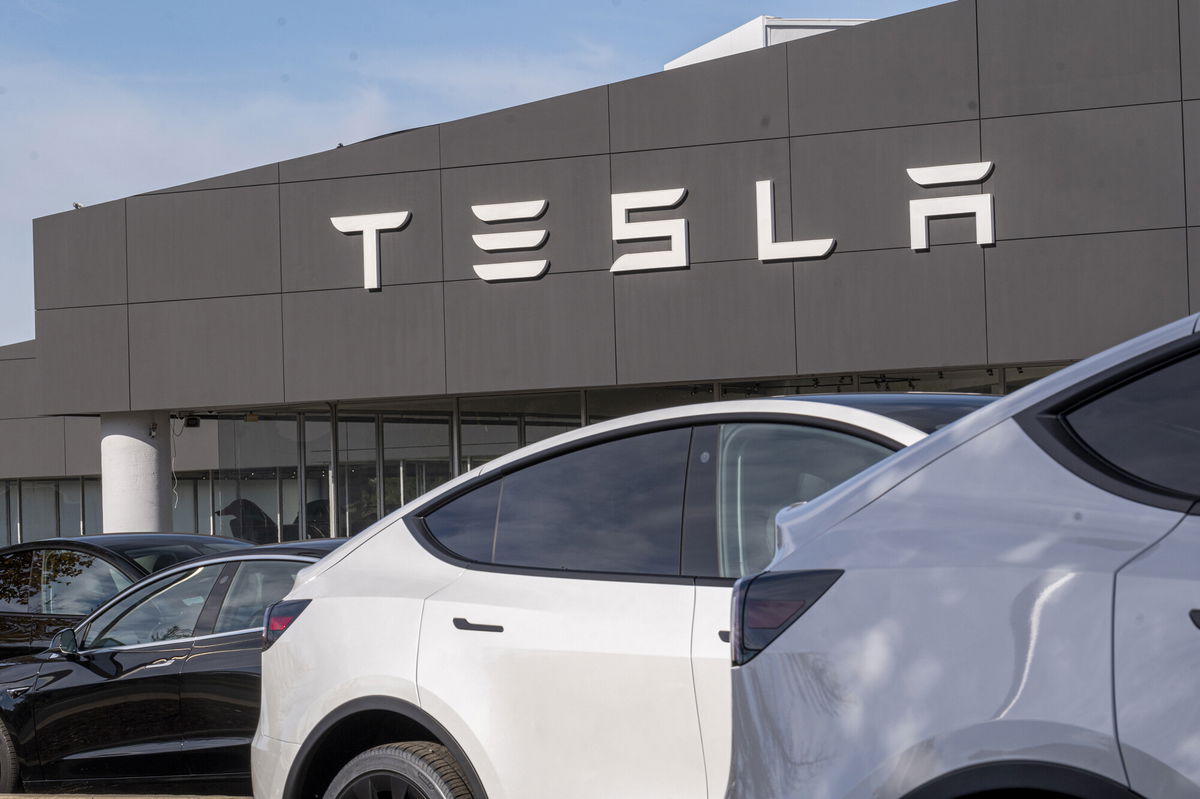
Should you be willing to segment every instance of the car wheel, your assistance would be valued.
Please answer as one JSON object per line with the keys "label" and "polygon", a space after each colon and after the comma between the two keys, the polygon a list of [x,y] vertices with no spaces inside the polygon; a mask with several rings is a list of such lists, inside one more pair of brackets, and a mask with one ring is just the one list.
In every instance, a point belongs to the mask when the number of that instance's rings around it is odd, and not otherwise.
{"label": "car wheel", "polygon": [[19,781],[19,770],[17,758],[10,734],[4,725],[0,723],[0,794],[16,792]]}
{"label": "car wheel", "polygon": [[380,799],[384,797],[412,799],[473,799],[463,771],[448,750],[439,744],[427,742],[406,742],[381,745],[365,751],[348,762],[337,774],[324,794],[324,799]]}

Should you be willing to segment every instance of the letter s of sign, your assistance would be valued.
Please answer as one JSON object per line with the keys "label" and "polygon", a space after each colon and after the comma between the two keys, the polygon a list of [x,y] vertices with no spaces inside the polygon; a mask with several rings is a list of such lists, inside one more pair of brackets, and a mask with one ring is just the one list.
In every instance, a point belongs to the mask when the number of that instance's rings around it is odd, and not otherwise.
{"label": "letter s of sign", "polygon": [[402,229],[412,217],[409,210],[383,213],[335,217],[331,217],[330,221],[336,229],[345,234],[361,233],[363,237],[363,264],[364,288],[370,291],[381,291],[381,280],[378,244],[380,231]]}
{"label": "letter s of sign", "polygon": [[641,271],[688,268],[687,220],[683,218],[640,222],[628,222],[628,213],[633,210],[646,210],[677,207],[687,195],[686,187],[665,190],[612,194],[612,237],[615,242],[657,239],[670,239],[671,249],[626,254],[617,258],[610,268],[612,272]]}

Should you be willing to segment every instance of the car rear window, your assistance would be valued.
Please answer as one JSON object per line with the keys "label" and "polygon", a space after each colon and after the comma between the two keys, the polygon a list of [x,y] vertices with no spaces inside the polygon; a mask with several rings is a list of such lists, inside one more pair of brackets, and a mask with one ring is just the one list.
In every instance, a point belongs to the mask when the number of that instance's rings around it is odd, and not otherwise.
{"label": "car rear window", "polygon": [[197,535],[195,541],[177,541],[154,543],[132,543],[111,544],[110,548],[133,560],[148,572],[155,572],[189,559],[203,555],[215,554],[235,549],[245,548],[246,544],[242,542]]}

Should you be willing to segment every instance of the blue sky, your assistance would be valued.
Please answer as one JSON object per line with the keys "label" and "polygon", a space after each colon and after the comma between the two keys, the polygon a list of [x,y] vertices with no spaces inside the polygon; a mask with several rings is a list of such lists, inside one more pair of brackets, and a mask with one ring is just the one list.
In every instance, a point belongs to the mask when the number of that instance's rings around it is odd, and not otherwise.
{"label": "blue sky", "polygon": [[73,202],[91,204],[309,153],[396,130],[436,123],[658,71],[665,62],[761,14],[806,18],[879,18],[938,4],[939,0],[768,0],[762,5],[736,0],[602,0],[553,4],[524,0],[491,3],[275,0],[107,0],[0,0],[0,287],[0,345],[35,337],[31,219],[70,209]]}

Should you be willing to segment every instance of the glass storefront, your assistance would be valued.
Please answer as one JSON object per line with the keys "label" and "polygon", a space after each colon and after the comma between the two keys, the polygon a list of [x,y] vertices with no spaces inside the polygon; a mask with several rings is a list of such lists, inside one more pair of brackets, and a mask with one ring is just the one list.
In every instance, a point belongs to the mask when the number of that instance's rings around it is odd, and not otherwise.
{"label": "glass storefront", "polygon": [[[947,391],[998,394],[1011,392],[1066,365],[1038,364],[1008,367],[826,375],[765,380],[596,389],[529,394],[435,399],[317,413],[216,415],[201,419],[201,427],[215,431],[215,469],[176,472],[171,489],[173,531],[223,535],[264,542],[355,534],[388,513],[464,471],[524,446],[579,427],[585,417],[589,424],[634,413],[714,400],[862,391]],[[0,543],[102,532],[100,479],[91,475],[84,478],[0,480]],[[330,515],[331,497],[337,497],[337,514]]]}

